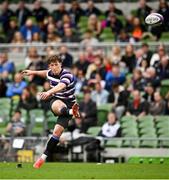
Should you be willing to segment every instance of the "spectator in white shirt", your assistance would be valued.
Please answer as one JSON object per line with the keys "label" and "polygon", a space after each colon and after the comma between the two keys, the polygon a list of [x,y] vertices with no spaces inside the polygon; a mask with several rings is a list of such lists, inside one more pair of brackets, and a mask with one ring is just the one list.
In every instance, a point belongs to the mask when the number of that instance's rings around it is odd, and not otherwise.
{"label": "spectator in white shirt", "polygon": [[99,136],[106,137],[106,138],[119,137],[121,136],[120,124],[117,120],[116,114],[114,112],[110,112],[108,115],[108,119],[106,123],[102,126],[100,133],[99,131]]}

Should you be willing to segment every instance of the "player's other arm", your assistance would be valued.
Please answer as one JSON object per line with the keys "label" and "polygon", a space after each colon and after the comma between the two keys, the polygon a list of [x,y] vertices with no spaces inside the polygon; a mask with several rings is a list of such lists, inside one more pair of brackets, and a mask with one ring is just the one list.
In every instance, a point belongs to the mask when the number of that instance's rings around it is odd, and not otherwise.
{"label": "player's other arm", "polygon": [[45,78],[48,70],[41,70],[37,71],[31,70],[26,70],[22,71],[22,74],[25,76],[32,76],[30,75],[39,76]]}
{"label": "player's other arm", "polygon": [[66,84],[65,84],[61,82],[59,83],[57,83],[59,84],[49,90],[45,92],[38,93],[41,99],[44,100],[56,93],[60,92],[61,91],[66,88]]}

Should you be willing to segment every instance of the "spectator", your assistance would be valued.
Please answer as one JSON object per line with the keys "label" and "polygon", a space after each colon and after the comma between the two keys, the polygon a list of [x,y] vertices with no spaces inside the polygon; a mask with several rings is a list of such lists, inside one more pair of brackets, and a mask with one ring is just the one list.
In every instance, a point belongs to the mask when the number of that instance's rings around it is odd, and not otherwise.
{"label": "spectator", "polygon": [[94,76],[93,78],[88,80],[88,84],[90,87],[94,87],[97,82],[99,82],[101,86],[102,89],[106,88],[105,87],[105,80],[103,80],[101,76],[98,72],[95,74],[95,78]]}
{"label": "spectator", "polygon": [[61,39],[56,31],[56,28],[54,24],[50,23],[49,23],[47,27],[47,32],[45,36],[44,37],[44,41],[47,42],[52,43],[61,42]]}
{"label": "spectator", "polygon": [[80,20],[81,16],[85,15],[84,14],[84,11],[83,10],[80,6],[79,2],[77,0],[73,0],[71,3],[71,8],[69,10],[69,12],[68,12],[71,18],[71,20],[74,24],[78,24]]}
{"label": "spectator", "polygon": [[108,6],[108,10],[105,11],[105,16],[108,17],[110,13],[113,13],[119,16],[122,16],[123,14],[123,13],[120,9],[116,8],[115,4],[113,3],[115,2],[110,2]]}
{"label": "spectator", "polygon": [[157,12],[163,16],[164,18],[164,20],[163,27],[165,31],[169,31],[169,24],[168,20],[169,14],[169,8],[168,4],[166,0],[159,0],[159,7]]}
{"label": "spectator", "polygon": [[169,115],[169,91],[168,91],[165,97],[166,103],[166,114]]}
{"label": "spectator", "polygon": [[93,31],[91,32],[95,35],[93,36],[96,36],[98,39],[101,33],[101,23],[98,18],[95,14],[91,14],[88,19],[88,25],[87,29],[91,31]]}
{"label": "spectator", "polygon": [[129,102],[127,109],[126,115],[134,115],[139,117],[144,116],[146,115],[148,110],[147,103],[142,99],[139,91],[138,90],[134,90],[132,93],[133,96],[133,100]]}
{"label": "spectator", "polygon": [[84,33],[83,38],[81,42],[81,45],[86,47],[90,46],[89,47],[94,45],[98,43],[98,39],[94,37],[93,36],[93,32],[90,30],[88,30]]}
{"label": "spectator", "polygon": [[155,90],[151,83],[148,83],[145,87],[144,92],[145,90],[145,95],[144,93],[143,97],[148,103],[150,103],[154,101],[154,94]]}
{"label": "spectator", "polygon": [[149,67],[148,69],[147,67],[146,73],[145,71],[144,76],[145,84],[151,83],[153,86],[154,87],[156,88],[160,86],[160,78],[156,75],[156,71],[155,68],[151,67]]}
{"label": "spectator", "polygon": [[117,42],[123,42],[121,43],[125,42],[134,43],[135,41],[135,39],[134,38],[130,36],[128,32],[125,31],[127,30],[122,29],[119,33],[119,35],[117,37]]}
{"label": "spectator", "polygon": [[143,43],[141,49],[143,53],[142,58],[147,61],[147,65],[149,66],[150,65],[150,61],[153,53],[151,52],[153,51],[149,50],[149,45],[147,43]]}
{"label": "spectator", "polygon": [[47,17],[49,15],[48,10],[46,8],[42,7],[42,4],[40,0],[36,0],[34,3],[34,7],[32,12],[32,16],[34,16],[35,17],[37,22],[43,22],[46,16]]}
{"label": "spectator", "polygon": [[10,136],[16,136],[14,137],[23,136],[25,135],[25,125],[21,120],[21,111],[15,111],[15,112],[12,118],[11,122],[9,122],[6,128],[6,132],[9,133]]}
{"label": "spectator", "polygon": [[106,21],[106,27],[110,27],[112,31],[113,34],[115,34],[115,40],[117,40],[118,35],[123,28],[123,24],[121,22],[114,13],[110,13]]}
{"label": "spectator", "polygon": [[18,20],[18,26],[20,27],[24,25],[27,19],[31,16],[32,16],[31,12],[25,5],[25,1],[24,0],[20,0],[18,4],[18,7],[16,11],[16,16]]}
{"label": "spectator", "polygon": [[122,56],[121,55],[121,48],[118,46],[116,45],[112,47],[112,50],[110,55],[109,56],[112,64],[118,64],[121,60]]}
{"label": "spectator", "polygon": [[117,119],[116,114],[113,112],[109,112],[107,119],[107,122],[102,126],[101,130],[98,135],[99,136],[107,138],[120,137],[121,137],[121,133],[120,124]]}
{"label": "spectator", "polygon": [[84,90],[84,89],[87,85],[87,80],[86,80],[84,72],[82,70],[78,69],[76,81],[75,90],[75,94],[78,94]]}
{"label": "spectator", "polygon": [[91,14],[95,14],[97,16],[101,15],[101,11],[96,7],[94,6],[94,2],[92,0],[88,0],[87,3],[87,9],[85,10],[85,14],[88,18]]}
{"label": "spectator", "polygon": [[22,74],[19,72],[15,74],[14,78],[14,82],[10,83],[7,88],[6,95],[8,97],[12,97],[16,95],[20,96],[22,94],[23,90],[27,85],[27,84],[23,79]]}
{"label": "spectator", "polygon": [[92,45],[88,45],[87,47],[86,45],[85,52],[85,56],[87,60],[89,63],[93,63],[94,61],[95,56],[94,53],[94,47],[93,49]]}
{"label": "spectator", "polygon": [[103,60],[99,54],[97,55],[95,55],[94,59],[94,63],[91,63],[88,67],[87,71],[86,76],[87,79],[94,78],[96,73],[99,73],[101,75],[102,79],[105,79],[106,71],[105,67],[103,63]]}
{"label": "spectator", "polygon": [[144,22],[145,18],[151,13],[152,9],[146,4],[146,0],[139,0],[139,7],[136,12],[136,16],[142,21],[140,22]]}
{"label": "spectator", "polygon": [[65,3],[61,2],[60,2],[58,6],[58,9],[57,9],[52,12],[52,17],[53,15],[54,21],[58,24],[60,24],[62,20],[64,15],[69,13],[66,11]]}
{"label": "spectator", "polygon": [[124,62],[128,69],[128,72],[131,73],[132,73],[134,69],[136,66],[136,57],[134,53],[134,50],[133,45],[129,44],[125,47],[125,54],[122,56],[122,60],[120,61]]}
{"label": "spectator", "polygon": [[25,26],[24,24],[20,29],[20,33],[21,32],[24,38],[27,42],[31,42],[32,40],[33,34],[36,33],[40,33],[40,31],[39,27],[33,24],[32,19],[27,19],[26,24],[25,22]]}
{"label": "spectator", "polygon": [[45,32],[46,34],[44,37],[45,42],[47,42],[47,36],[50,34],[55,34],[56,35],[57,34],[55,24],[53,23],[48,23],[47,26],[47,32]]}
{"label": "spectator", "polygon": [[162,57],[167,55],[166,52],[165,48],[163,44],[160,44],[158,47],[157,52],[152,55],[150,62],[150,66],[154,66],[154,65],[158,60],[159,62]]}
{"label": "spectator", "polygon": [[108,99],[108,103],[112,103],[114,108],[117,104],[120,92],[120,88],[119,84],[113,84],[111,90],[110,88]]}
{"label": "spectator", "polygon": [[75,30],[76,32],[76,24],[72,24],[74,23],[72,22],[70,16],[67,14],[65,14],[62,19],[62,23],[59,25],[57,25],[58,31],[60,35],[63,35],[64,33],[64,29],[66,28],[70,28]]}
{"label": "spectator", "polygon": [[132,37],[133,37],[135,41],[139,41],[143,38],[144,28],[141,24],[140,19],[136,17],[133,19],[133,26]]}
{"label": "spectator", "polygon": [[156,70],[157,74],[158,77],[159,75],[160,80],[167,79],[169,79],[169,57],[168,56],[164,56],[160,59],[161,60],[157,62],[154,66]]}
{"label": "spectator", "polygon": [[149,113],[152,115],[164,115],[165,113],[166,108],[166,104],[162,97],[161,96],[159,92],[155,92],[154,95],[154,102],[151,102],[149,108]]}
{"label": "spectator", "polygon": [[38,107],[38,103],[37,102],[36,97],[34,97],[31,93],[29,89],[29,87],[25,87],[27,88],[24,88],[22,93],[18,104],[17,109],[22,109],[22,108],[29,111],[30,110]]}
{"label": "spectator", "polygon": [[125,108],[126,108],[128,104],[129,92],[130,91],[125,90],[123,86],[119,86],[118,84],[113,84],[112,86],[112,90],[111,88],[110,93],[108,97],[108,103],[112,103],[113,105],[113,109],[116,113],[117,117],[120,118],[123,114],[125,112]]}
{"label": "spectator", "polygon": [[8,0],[4,0],[1,6],[1,9],[0,22],[2,25],[3,31],[6,35],[6,33],[9,28],[9,22],[11,17],[15,15],[14,14],[13,11],[9,9],[9,5]]}
{"label": "spectator", "polygon": [[15,19],[11,19],[9,22],[9,29],[6,30],[6,42],[9,43],[11,42],[14,36],[14,35],[18,30],[17,21]]}
{"label": "spectator", "polygon": [[140,69],[134,69],[132,78],[131,87],[132,91],[133,89],[137,90],[142,91],[144,90],[145,82],[142,76],[142,73]]}
{"label": "spectator", "polygon": [[[25,42],[23,37],[21,33],[18,31],[16,31],[13,37],[12,42],[13,43],[16,45],[21,45]],[[21,47],[14,47],[10,49],[14,52],[20,52],[24,49]]]}
{"label": "spectator", "polygon": [[62,42],[72,43],[75,42],[79,42],[80,40],[78,36],[72,32],[72,29],[68,27],[69,28],[65,28],[64,31],[64,35],[62,39]]}
{"label": "spectator", "polygon": [[131,33],[133,30],[133,24],[134,16],[130,14],[131,15],[129,15],[126,17],[125,28],[124,28],[126,32],[131,34]]}
{"label": "spectator", "polygon": [[41,38],[40,34],[36,32],[36,33],[33,34],[32,39],[32,44],[36,44],[34,45],[39,44],[43,43]]}
{"label": "spectator", "polygon": [[0,56],[0,78],[4,79],[5,81],[8,80],[9,80],[9,75],[14,73],[15,69],[14,63],[8,60],[8,54],[6,53],[1,53]]}
{"label": "spectator", "polygon": [[22,34],[18,31],[16,31],[11,42],[16,44],[20,44],[19,45],[25,42],[24,41]]}
{"label": "spectator", "polygon": [[78,69],[83,71],[83,72],[85,75],[89,64],[89,63],[86,58],[85,55],[85,53],[81,51],[82,52],[79,52],[78,60],[76,61],[75,65]]}
{"label": "spectator", "polygon": [[106,89],[109,90],[110,90],[113,84],[122,84],[124,83],[126,79],[125,78],[125,74],[120,72],[120,70],[119,65],[113,65],[112,70],[112,72],[109,72],[107,73],[105,78],[106,82]]}
{"label": "spectator", "polygon": [[107,90],[103,89],[100,82],[96,82],[95,86],[95,90],[93,92],[92,90],[91,97],[92,99],[96,104],[98,106],[102,104],[106,104],[108,102],[108,98],[109,92]]}
{"label": "spectator", "polygon": [[91,92],[89,90],[85,90],[84,95],[84,99],[83,101],[79,103],[79,106],[81,114],[83,126],[83,132],[87,132],[87,129],[91,126],[93,126],[97,124],[97,114],[96,103],[92,101],[91,96]]}
{"label": "spectator", "polygon": [[73,62],[73,57],[68,51],[68,49],[66,45],[64,45],[60,47],[59,52],[61,57],[63,61],[62,66],[66,68],[70,68],[68,69],[72,68]]}
{"label": "spectator", "polygon": [[[29,50],[29,55],[26,59],[28,62],[29,60],[29,63],[27,67],[27,69],[34,70],[42,70],[47,69],[47,65],[40,57],[37,52],[37,49],[35,47],[31,47]],[[43,84],[45,80],[44,78],[32,75],[33,76],[29,76],[29,81],[30,83],[34,83],[38,85],[43,85]]]}

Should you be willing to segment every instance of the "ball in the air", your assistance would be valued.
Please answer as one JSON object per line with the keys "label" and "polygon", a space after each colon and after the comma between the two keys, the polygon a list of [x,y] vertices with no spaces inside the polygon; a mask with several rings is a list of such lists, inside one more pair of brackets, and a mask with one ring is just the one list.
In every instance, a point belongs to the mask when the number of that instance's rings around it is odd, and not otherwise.
{"label": "ball in the air", "polygon": [[159,25],[163,23],[164,19],[162,15],[158,13],[152,13],[148,15],[145,19],[145,23],[148,25],[154,26]]}

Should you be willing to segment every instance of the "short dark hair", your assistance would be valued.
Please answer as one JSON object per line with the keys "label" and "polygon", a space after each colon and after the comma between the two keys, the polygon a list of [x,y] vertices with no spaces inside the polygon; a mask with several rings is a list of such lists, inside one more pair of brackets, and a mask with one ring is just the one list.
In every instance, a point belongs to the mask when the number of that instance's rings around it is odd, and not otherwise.
{"label": "short dark hair", "polygon": [[62,63],[62,61],[63,61],[61,56],[59,55],[53,55],[49,57],[47,61],[48,64],[55,63],[60,62],[58,63]]}

